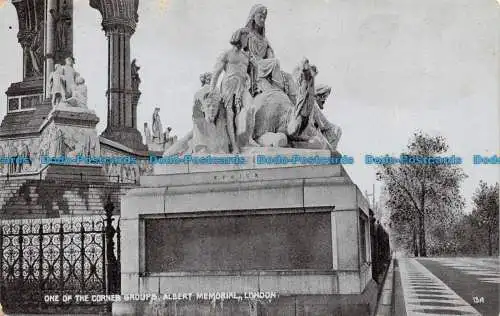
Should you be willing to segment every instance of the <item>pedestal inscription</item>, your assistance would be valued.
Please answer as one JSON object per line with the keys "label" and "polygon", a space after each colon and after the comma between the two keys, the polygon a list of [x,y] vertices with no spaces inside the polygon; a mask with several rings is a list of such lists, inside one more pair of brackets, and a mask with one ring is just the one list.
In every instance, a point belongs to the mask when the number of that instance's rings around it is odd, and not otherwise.
{"label": "pedestal inscription", "polygon": [[247,212],[242,216],[218,216],[145,220],[146,261],[145,272],[202,271],[206,272],[213,271],[285,270],[305,269],[332,270],[332,249],[330,212],[318,213],[280,214],[252,215]]}

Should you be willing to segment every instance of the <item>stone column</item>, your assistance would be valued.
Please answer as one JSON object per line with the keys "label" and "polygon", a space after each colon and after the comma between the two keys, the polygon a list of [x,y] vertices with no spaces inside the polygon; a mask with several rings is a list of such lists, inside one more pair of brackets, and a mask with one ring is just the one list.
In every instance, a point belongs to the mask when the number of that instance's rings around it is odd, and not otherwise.
{"label": "stone column", "polygon": [[46,32],[45,55],[44,88],[44,94],[45,98],[50,98],[50,91],[47,91],[47,83],[49,75],[53,71],[54,67],[54,63],[55,29],[54,18],[52,14],[50,14],[50,10],[56,10],[56,0],[46,0],[46,6],[47,8],[45,13],[46,25]]}
{"label": "stone column", "polygon": [[[30,53],[38,53],[38,51],[34,51],[34,44],[41,44],[43,47],[43,41],[35,41],[38,32],[41,32],[44,36],[44,30],[39,31],[37,27],[44,27],[44,22],[39,20],[44,19],[44,1],[36,2],[25,0],[11,0],[16,9],[19,23],[19,31],[17,35],[19,43],[23,49],[23,81],[37,79],[44,79],[39,77],[37,73],[35,75],[32,57],[34,56]],[[42,67],[44,65],[36,65]]]}
{"label": "stone column", "polygon": [[102,136],[110,140],[117,142],[135,150],[145,150],[140,132],[136,128],[136,114],[133,112],[137,109],[133,105],[133,98],[137,92],[132,89],[130,49],[130,39],[134,32],[138,21],[137,11],[138,5],[138,0],[90,0],[90,6],[100,11],[103,19],[102,26],[108,40],[108,88],[107,93],[108,105],[107,126]]}

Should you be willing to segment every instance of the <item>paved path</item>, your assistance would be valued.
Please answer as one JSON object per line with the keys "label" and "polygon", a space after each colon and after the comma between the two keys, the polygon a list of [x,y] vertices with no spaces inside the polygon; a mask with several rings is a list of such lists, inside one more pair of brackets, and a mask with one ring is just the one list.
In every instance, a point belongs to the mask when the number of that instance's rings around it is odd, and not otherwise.
{"label": "paved path", "polygon": [[449,287],[482,315],[487,316],[498,316],[500,312],[499,306],[500,302],[500,259],[496,258],[427,258],[418,260],[421,264]]}
{"label": "paved path", "polygon": [[406,313],[408,316],[428,315],[482,315],[441,280],[416,260],[411,258],[398,259]]}
{"label": "paved path", "polygon": [[395,259],[394,270],[394,289],[393,302],[392,313],[391,315],[403,316],[407,316],[406,311],[404,300],[404,294],[402,289],[401,276],[399,269],[399,261]]}

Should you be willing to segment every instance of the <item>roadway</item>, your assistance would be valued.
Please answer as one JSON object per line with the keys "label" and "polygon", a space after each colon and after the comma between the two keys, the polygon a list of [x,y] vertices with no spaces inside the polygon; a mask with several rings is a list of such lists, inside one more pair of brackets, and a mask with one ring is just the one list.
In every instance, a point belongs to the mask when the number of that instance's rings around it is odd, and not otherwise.
{"label": "roadway", "polygon": [[398,316],[439,315],[475,315],[496,316],[500,315],[499,305],[500,301],[500,258],[480,258],[458,257],[456,258],[400,258],[395,266],[393,314]]}

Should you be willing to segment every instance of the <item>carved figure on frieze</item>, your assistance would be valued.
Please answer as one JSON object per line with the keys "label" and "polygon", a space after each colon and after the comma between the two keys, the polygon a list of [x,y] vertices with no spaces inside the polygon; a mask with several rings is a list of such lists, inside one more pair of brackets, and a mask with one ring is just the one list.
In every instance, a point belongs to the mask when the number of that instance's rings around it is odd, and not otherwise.
{"label": "carved figure on frieze", "polygon": [[73,145],[68,144],[68,140],[63,131],[59,129],[58,129],[56,133],[55,142],[56,147],[55,148],[55,154],[53,154],[57,157],[65,156],[69,153],[75,150],[75,146]]}
{"label": "carved figure on frieze", "polygon": [[146,160],[140,160],[138,163],[138,168],[136,178],[138,181],[140,177],[142,175],[152,175],[154,170],[153,165]]}
{"label": "carved figure on frieze", "polygon": [[56,133],[57,129],[54,124],[53,126],[52,124],[45,128],[42,132],[42,133],[39,138],[39,141],[37,145],[38,151],[38,157],[39,159],[44,156],[54,156],[56,145],[55,146]]}
{"label": "carved figure on frieze", "polygon": [[132,90],[137,91],[139,90],[139,86],[141,82],[141,80],[138,71],[139,71],[141,67],[136,64],[136,59],[133,59],[131,65],[131,74],[132,86]]}
{"label": "carved figure on frieze", "polygon": [[17,155],[15,155],[19,158],[15,166],[15,173],[19,173],[22,171],[23,163],[23,149],[22,145],[19,144],[19,145],[15,143],[14,146],[15,146],[18,148],[16,149]]}
{"label": "carved figure on frieze", "polygon": [[48,90],[51,96],[51,100],[53,107],[57,106],[61,102],[66,100],[66,93],[65,84],[62,65],[58,64],[54,64],[54,71],[51,72],[48,79]]}
{"label": "carved figure on frieze", "polygon": [[24,145],[24,149],[23,153],[26,158],[29,165],[31,167],[33,163],[32,160],[32,154],[28,145],[28,144],[25,143]]}
{"label": "carved figure on frieze", "polygon": [[13,143],[9,144],[8,148],[10,148],[9,158],[11,158],[14,160],[8,166],[8,173],[11,174],[16,173],[18,168],[18,160],[19,154],[17,146]]}
{"label": "carved figure on frieze", "polygon": [[65,156],[66,152],[66,148],[65,139],[64,133],[60,130],[59,129],[56,133],[56,142],[55,155],[56,157],[61,156]]}
{"label": "carved figure on frieze", "polygon": [[135,165],[131,167],[133,168],[132,169],[131,172],[133,181],[136,182],[138,181],[138,167],[139,166]]}
{"label": "carved figure on frieze", "polygon": [[95,154],[95,144],[94,146],[92,140],[91,136],[87,136],[87,138],[83,147],[82,154],[85,156],[94,156]]}
{"label": "carved figure on frieze", "polygon": [[16,172],[20,173],[27,170],[25,162],[31,166],[30,153],[29,149],[27,145],[27,144],[22,143],[24,144],[19,144],[19,147],[17,151],[19,154],[18,156],[21,158],[18,163]]}
{"label": "carved figure on frieze", "polygon": [[120,165],[119,169],[119,173],[121,182],[126,182],[128,181],[128,177],[127,173],[128,166],[122,165]]}
{"label": "carved figure on frieze", "polygon": [[233,47],[222,54],[219,58],[215,67],[211,84],[211,91],[214,91],[220,75],[224,70],[224,75],[222,80],[220,89],[225,109],[228,133],[233,153],[239,153],[240,151],[236,138],[235,117],[241,110],[243,106],[244,93],[248,90],[249,77],[247,73],[250,62],[250,55],[242,50],[247,47],[249,31],[247,28],[242,28],[233,33],[230,43]]}
{"label": "carved figure on frieze", "polygon": [[162,140],[163,129],[159,113],[160,109],[159,107],[156,107],[153,114],[152,123],[152,142],[158,144],[163,143]]}
{"label": "carved figure on frieze", "polygon": [[203,97],[202,110],[205,117],[194,120],[193,133],[193,137],[191,141],[189,152],[196,153],[229,153],[229,139],[226,126],[224,111],[222,104],[223,100],[220,93],[217,89],[207,94]]}
{"label": "carved figure on frieze", "polygon": [[[0,159],[3,159],[1,160],[8,158],[5,153],[4,150],[3,146],[1,144],[0,147]],[[5,173],[4,169],[7,164],[5,164],[0,161],[0,174],[4,174]]]}
{"label": "carved figure on frieze", "polygon": [[107,177],[109,174],[109,164],[105,164],[103,165],[104,173]]}
{"label": "carved figure on frieze", "polygon": [[111,164],[109,165],[108,176],[114,178],[113,181],[117,181],[118,175],[119,177],[119,173],[118,166],[115,164]]}

